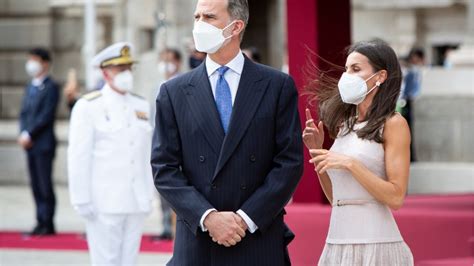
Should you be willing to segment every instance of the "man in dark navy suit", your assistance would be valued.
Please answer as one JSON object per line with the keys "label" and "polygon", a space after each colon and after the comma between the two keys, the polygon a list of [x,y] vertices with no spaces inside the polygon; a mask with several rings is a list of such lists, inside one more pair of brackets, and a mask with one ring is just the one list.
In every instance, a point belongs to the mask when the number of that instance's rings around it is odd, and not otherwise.
{"label": "man in dark navy suit", "polygon": [[192,266],[226,265],[265,266],[291,265],[286,248],[294,236],[283,221],[284,207],[291,197],[301,177],[303,162],[303,156],[300,121],[297,106],[298,95],[292,78],[274,69],[254,63],[243,55],[240,49],[240,44],[249,16],[247,0],[199,0],[196,7],[193,35],[197,50],[208,53],[205,62],[195,69],[163,84],[156,101],[156,126],[154,135],[151,161],[156,188],[177,213],[177,224],[173,257],[167,265]]}
{"label": "man in dark navy suit", "polygon": [[51,61],[50,53],[46,50],[39,48],[35,48],[30,51],[28,60],[25,67],[28,74],[32,79],[25,89],[20,116],[20,135],[17,141],[27,153],[28,166],[31,186],[36,206],[36,214],[37,224],[30,234],[35,235],[50,235],[55,234],[55,230],[53,220],[56,202],[53,188],[52,175],[53,159],[55,154],[56,142],[56,138],[54,132],[54,124],[56,111],[59,99],[59,86],[48,74]]}

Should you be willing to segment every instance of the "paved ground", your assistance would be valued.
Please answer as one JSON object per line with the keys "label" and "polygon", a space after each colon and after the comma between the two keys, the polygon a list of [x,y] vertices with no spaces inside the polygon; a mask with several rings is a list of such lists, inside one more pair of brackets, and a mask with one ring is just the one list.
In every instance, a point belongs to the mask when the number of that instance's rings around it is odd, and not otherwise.
{"label": "paved ground", "polygon": [[[34,225],[34,205],[29,187],[25,186],[11,186],[1,185],[0,190],[0,230],[29,231]],[[13,265],[23,266],[29,265],[33,266],[85,265],[89,265],[89,257],[87,252],[54,251],[10,249],[0,249],[0,266],[8,266]],[[84,228],[84,224],[82,220],[74,211],[69,203],[67,188],[64,186],[56,186],[56,194],[58,202],[55,223],[58,231],[69,232],[83,232]],[[146,222],[144,232],[148,234],[157,234],[161,229],[160,222],[161,214],[158,207],[159,202],[157,199],[154,203],[154,210],[150,215]],[[140,253],[138,265],[165,265],[171,254]]]}
{"label": "paved ground", "polygon": [[[89,260],[88,252],[43,251],[29,250],[0,250],[0,265],[3,266],[64,266],[68,265],[75,266],[90,265]],[[138,266],[145,266],[149,265],[158,266],[165,265],[169,258],[169,255],[163,254],[141,253],[138,260]]]}

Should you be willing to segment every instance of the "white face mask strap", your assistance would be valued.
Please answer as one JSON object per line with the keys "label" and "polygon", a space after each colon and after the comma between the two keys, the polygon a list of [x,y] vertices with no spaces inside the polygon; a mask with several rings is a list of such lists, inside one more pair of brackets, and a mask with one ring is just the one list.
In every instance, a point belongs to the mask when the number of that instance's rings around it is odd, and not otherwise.
{"label": "white face mask strap", "polygon": [[232,22],[227,25],[227,26],[222,29],[223,31],[227,29],[229,27],[234,23],[237,21],[235,20],[232,21]]}
{"label": "white face mask strap", "polygon": [[[225,33],[223,32],[233,24],[237,21],[235,20],[232,21],[232,22],[227,25],[227,26],[222,29],[222,33]],[[232,33],[230,36],[226,37],[224,37],[226,40],[232,37]]]}
{"label": "white face mask strap", "polygon": [[365,80],[365,82],[369,81],[371,78],[378,74],[378,71],[376,72],[375,73]]}
{"label": "white face mask strap", "polygon": [[378,85],[376,85],[368,91],[365,95],[367,95],[371,93],[371,91],[373,91],[376,87],[377,89]]}
{"label": "white face mask strap", "polygon": [[[377,81],[375,85],[365,94],[365,96],[371,93],[371,91],[372,91],[376,88],[380,86],[380,82]],[[375,73],[366,80],[366,82],[376,75],[377,74],[379,73],[377,72]]]}
{"label": "white face mask strap", "polygon": [[377,87],[379,86],[377,85],[376,85],[367,92],[363,95],[361,95],[358,99],[364,98],[372,92],[370,91],[372,91]]}

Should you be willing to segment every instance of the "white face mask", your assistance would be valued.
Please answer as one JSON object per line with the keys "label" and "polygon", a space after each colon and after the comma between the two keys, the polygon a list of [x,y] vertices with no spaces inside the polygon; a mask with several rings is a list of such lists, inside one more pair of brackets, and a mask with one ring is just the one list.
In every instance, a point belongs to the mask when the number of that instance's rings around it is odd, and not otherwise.
{"label": "white face mask", "polygon": [[160,62],[158,65],[158,72],[163,75],[169,74],[173,74],[177,70],[177,66],[175,64],[168,62]]}
{"label": "white face mask", "polygon": [[222,32],[235,22],[235,21],[232,22],[224,28],[220,29],[208,23],[201,21],[197,21],[194,25],[193,34],[195,45],[196,50],[210,54],[217,52],[223,45],[226,40],[233,36],[224,37]]}
{"label": "white face mask", "polygon": [[379,86],[380,86],[380,82],[377,81],[375,86],[368,91],[366,82],[379,73],[375,73],[367,79],[365,80],[358,76],[353,74],[349,74],[344,72],[341,77],[338,83],[338,87],[341,97],[342,101],[346,103],[351,104],[357,105],[364,101],[365,97],[374,89]]}
{"label": "white face mask", "polygon": [[41,65],[38,61],[32,60],[28,60],[25,65],[25,69],[27,74],[31,77],[35,77],[40,74],[42,70],[42,66]]}
{"label": "white face mask", "polygon": [[124,92],[131,91],[132,91],[133,87],[133,76],[130,70],[126,70],[117,74],[113,79],[113,83],[116,88]]}

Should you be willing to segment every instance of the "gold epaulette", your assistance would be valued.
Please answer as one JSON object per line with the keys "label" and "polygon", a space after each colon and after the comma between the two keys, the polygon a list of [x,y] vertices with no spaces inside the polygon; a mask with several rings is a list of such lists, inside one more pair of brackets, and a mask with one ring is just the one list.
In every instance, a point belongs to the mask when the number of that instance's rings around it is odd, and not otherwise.
{"label": "gold epaulette", "polygon": [[138,94],[131,92],[129,92],[129,94],[136,97],[142,99],[146,99],[144,97]]}
{"label": "gold epaulette", "polygon": [[102,95],[101,91],[97,90],[90,92],[82,96],[81,98],[83,98],[88,101],[91,101],[98,98],[102,96]]}

